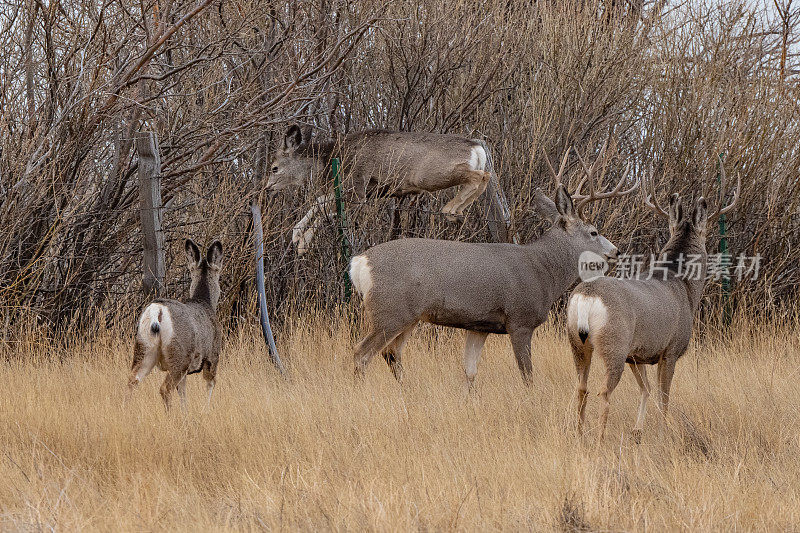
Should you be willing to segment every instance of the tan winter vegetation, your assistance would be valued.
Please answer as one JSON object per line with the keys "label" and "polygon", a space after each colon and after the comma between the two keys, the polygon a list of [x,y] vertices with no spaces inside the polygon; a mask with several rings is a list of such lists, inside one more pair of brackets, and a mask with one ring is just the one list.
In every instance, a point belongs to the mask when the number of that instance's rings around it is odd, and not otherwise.
{"label": "tan winter vegetation", "polygon": [[[0,354],[7,359],[0,372],[0,472],[0,530],[230,530],[235,529],[378,530],[790,530],[800,524],[800,434],[796,410],[800,397],[794,380],[800,360],[797,321],[770,327],[743,319],[732,338],[711,330],[697,337],[675,371],[669,429],[659,437],[658,416],[648,417],[641,445],[632,440],[639,390],[631,374],[625,376],[614,394],[606,442],[595,450],[593,438],[581,443],[575,429],[574,365],[565,333],[550,324],[535,333],[532,387],[523,385],[506,336],[489,337],[474,394],[468,397],[461,362],[463,334],[422,327],[410,338],[405,354],[405,381],[400,387],[382,359],[373,360],[362,384],[354,386],[351,329],[344,320],[333,324],[314,317],[290,322],[287,333],[278,332],[292,380],[284,381],[268,362],[255,330],[230,335],[222,354],[215,396],[208,410],[202,377],[188,376],[188,410],[165,413],[157,392],[161,379],[146,380],[127,405],[123,401],[133,339],[112,334],[57,350],[33,336]],[[588,424],[592,433],[600,404],[601,370],[589,379]]]}

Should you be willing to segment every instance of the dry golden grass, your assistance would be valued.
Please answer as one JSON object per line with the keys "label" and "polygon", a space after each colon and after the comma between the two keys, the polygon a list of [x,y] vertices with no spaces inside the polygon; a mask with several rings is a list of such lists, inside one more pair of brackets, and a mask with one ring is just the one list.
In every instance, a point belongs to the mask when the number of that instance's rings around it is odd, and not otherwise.
{"label": "dry golden grass", "polygon": [[[608,438],[598,449],[574,435],[575,381],[570,352],[562,335],[553,325],[541,329],[534,338],[534,387],[526,388],[521,381],[506,337],[491,338],[479,370],[477,395],[467,396],[460,364],[462,334],[425,327],[415,333],[405,353],[406,380],[401,388],[381,360],[373,360],[364,383],[354,386],[349,328],[297,322],[280,340],[293,377],[286,383],[266,364],[263,346],[252,332],[228,339],[211,410],[205,410],[202,378],[190,376],[188,410],[164,413],[157,390],[164,375],[153,373],[127,404],[123,403],[131,339],[109,336],[61,350],[33,342],[6,349],[0,372],[0,529],[179,530],[273,529],[568,530],[795,530],[800,522],[800,441],[798,423],[800,350],[796,327],[758,328],[738,324],[731,340],[698,339],[677,366],[669,430],[659,438],[658,415],[651,401],[643,444],[636,446],[629,437],[635,418],[637,389],[629,370],[613,397]],[[590,387],[597,392],[602,365],[595,361]],[[592,393],[587,420],[596,422],[597,402]]]}

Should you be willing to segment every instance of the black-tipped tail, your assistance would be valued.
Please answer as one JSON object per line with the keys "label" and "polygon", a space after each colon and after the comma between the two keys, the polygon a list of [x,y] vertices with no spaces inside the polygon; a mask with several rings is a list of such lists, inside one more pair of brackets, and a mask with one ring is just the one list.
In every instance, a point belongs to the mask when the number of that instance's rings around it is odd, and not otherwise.
{"label": "black-tipped tail", "polygon": [[578,333],[579,337],[580,338],[582,343],[585,343],[589,335],[589,330],[579,329]]}
{"label": "black-tipped tail", "polygon": [[158,322],[153,322],[151,325],[151,330],[152,334],[156,335],[158,334],[160,330],[160,326]]}

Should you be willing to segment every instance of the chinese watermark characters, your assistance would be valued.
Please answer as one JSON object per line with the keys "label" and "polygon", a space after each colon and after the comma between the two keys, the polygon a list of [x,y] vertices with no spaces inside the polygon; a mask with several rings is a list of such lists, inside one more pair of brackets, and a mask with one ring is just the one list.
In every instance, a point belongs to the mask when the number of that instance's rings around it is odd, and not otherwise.
{"label": "chinese watermark characters", "polygon": [[[760,271],[761,255],[749,256],[742,253],[735,257],[725,253],[709,254],[704,265],[702,254],[681,254],[676,257],[668,258],[664,255],[623,254],[618,257],[613,277],[621,279],[647,279],[666,280],[671,276],[689,280],[728,280],[733,279],[737,281],[756,280]],[[608,262],[602,256],[584,251],[579,260],[579,273],[581,280],[588,281],[604,275],[609,269]]]}

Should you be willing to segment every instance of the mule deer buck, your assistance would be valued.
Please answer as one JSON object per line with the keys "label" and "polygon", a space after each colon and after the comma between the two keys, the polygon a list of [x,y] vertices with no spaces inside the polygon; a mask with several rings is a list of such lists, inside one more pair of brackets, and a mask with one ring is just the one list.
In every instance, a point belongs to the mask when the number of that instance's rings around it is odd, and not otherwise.
{"label": "mule deer buck", "polygon": [[203,258],[197,245],[190,239],[186,239],[185,247],[191,279],[189,298],[183,302],[167,299],[156,299],[145,308],[138,322],[132,365],[129,381],[129,391],[138,385],[156,365],[167,374],[159,392],[168,410],[173,387],[177,389],[184,408],[186,375],[202,371],[207,387],[209,404],[214,387],[221,346],[221,327],[216,314],[220,293],[219,280],[223,247],[219,241],[214,241]]}
{"label": "mule deer buck", "polygon": [[[526,245],[498,243],[472,243],[427,239],[400,239],[378,245],[351,259],[350,275],[354,285],[363,298],[363,306],[371,329],[356,348],[354,356],[357,376],[362,374],[374,354],[381,353],[397,379],[402,379],[402,346],[419,321],[467,330],[463,363],[468,385],[472,388],[484,342],[490,333],[509,335],[518,366],[525,381],[529,383],[531,372],[531,340],[534,329],[544,322],[554,301],[578,280],[578,257],[586,250],[612,258],[617,255],[617,248],[579,215],[589,202],[628,195],[638,188],[638,182],[623,192],[628,172],[624,173],[612,191],[600,193],[593,189],[590,195],[570,195],[560,181],[569,157],[569,149],[564,156],[558,174],[550,167],[556,184],[555,202],[546,197],[540,189],[536,190],[536,209],[553,223],[539,240]],[[590,178],[600,156],[579,188]]]}
{"label": "mule deer buck", "polygon": [[[460,216],[485,191],[491,175],[485,170],[487,155],[482,142],[455,135],[377,130],[353,133],[325,142],[313,141],[295,124],[286,131],[282,146],[272,164],[266,188],[275,191],[300,186],[313,178],[329,176],[332,158],[341,159],[343,176],[342,190],[349,196],[363,202],[368,191],[400,198],[416,193],[429,192],[460,186],[459,192],[441,210],[451,219]],[[335,215],[334,193],[332,191],[317,198],[314,205],[295,226],[292,239],[301,255],[306,251],[324,217]]]}
{"label": "mule deer buck", "polygon": [[[655,198],[651,177],[651,193],[644,197],[644,204],[658,215],[669,219],[670,239],[660,252],[657,263],[653,262],[649,271],[657,274],[655,278],[641,279],[625,279],[601,277],[580,284],[574,289],[568,305],[567,326],[578,378],[578,431],[582,433],[585,414],[588,375],[592,357],[598,354],[605,364],[605,386],[599,394],[602,398],[599,433],[599,440],[603,439],[609,411],[609,399],[628,363],[641,392],[638,414],[633,434],[635,440],[640,442],[650,390],[645,365],[658,365],[657,374],[659,388],[658,401],[660,411],[666,417],[670,387],[676,362],[686,351],[691,337],[693,320],[704,290],[706,266],[706,235],[709,221],[732,209],[738,200],[740,179],[731,204],[708,216],[706,200],[700,196],[689,217],[685,216],[679,194],[671,194],[668,211],[661,208]],[[723,188],[725,183],[724,169],[720,160]]]}

